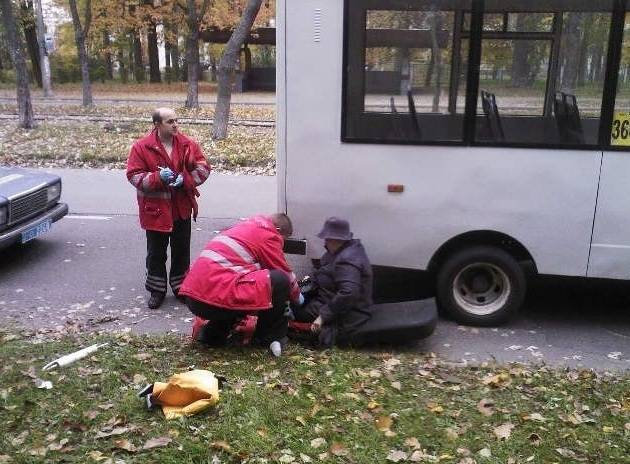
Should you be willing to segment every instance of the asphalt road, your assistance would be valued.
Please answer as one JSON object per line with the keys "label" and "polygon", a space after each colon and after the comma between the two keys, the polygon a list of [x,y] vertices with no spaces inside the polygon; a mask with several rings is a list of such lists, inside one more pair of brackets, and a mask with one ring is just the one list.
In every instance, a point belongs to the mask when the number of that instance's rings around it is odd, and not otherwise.
{"label": "asphalt road", "polygon": [[[64,182],[63,200],[70,204],[71,214],[54,225],[47,235],[26,245],[0,252],[0,324],[34,328],[96,330],[117,330],[128,328],[137,333],[190,333],[191,313],[169,294],[162,308],[153,311],[146,308],[147,294],[143,287],[145,239],[137,223],[135,197],[121,170],[52,170],[62,175]],[[524,311],[508,325],[496,328],[472,328],[441,320],[434,334],[410,348],[439,355],[457,364],[478,364],[486,361],[547,363],[556,366],[580,366],[602,370],[630,370],[630,284],[605,281],[592,282],[578,279],[545,278],[534,281]],[[276,186],[274,177],[214,175],[201,190],[200,218],[193,226],[192,256],[197,255],[205,243],[215,232],[246,216],[275,210]],[[288,259],[301,276],[309,271],[309,264],[305,258],[292,256]]]}

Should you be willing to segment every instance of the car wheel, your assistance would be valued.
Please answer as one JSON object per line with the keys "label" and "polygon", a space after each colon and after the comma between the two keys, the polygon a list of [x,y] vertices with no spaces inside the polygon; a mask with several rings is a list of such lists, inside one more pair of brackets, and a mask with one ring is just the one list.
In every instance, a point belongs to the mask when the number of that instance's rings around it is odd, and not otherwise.
{"label": "car wheel", "polygon": [[526,291],[526,280],[523,270],[517,261],[509,254],[501,249],[488,246],[478,246],[459,251],[451,255],[440,268],[437,275],[437,298],[440,308],[456,321],[463,324],[486,326],[498,325],[510,319],[521,307]]}

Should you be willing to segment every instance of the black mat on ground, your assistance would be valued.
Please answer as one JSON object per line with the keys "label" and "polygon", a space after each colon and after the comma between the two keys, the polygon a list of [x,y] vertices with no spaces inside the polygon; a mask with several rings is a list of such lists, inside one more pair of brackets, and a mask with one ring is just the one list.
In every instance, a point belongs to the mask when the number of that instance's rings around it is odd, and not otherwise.
{"label": "black mat on ground", "polygon": [[392,303],[386,303],[374,305],[373,316],[371,320],[359,328],[352,336],[352,344],[363,344],[386,343],[391,344],[404,343],[425,338],[432,334],[437,323],[437,309],[434,297],[427,299]]}

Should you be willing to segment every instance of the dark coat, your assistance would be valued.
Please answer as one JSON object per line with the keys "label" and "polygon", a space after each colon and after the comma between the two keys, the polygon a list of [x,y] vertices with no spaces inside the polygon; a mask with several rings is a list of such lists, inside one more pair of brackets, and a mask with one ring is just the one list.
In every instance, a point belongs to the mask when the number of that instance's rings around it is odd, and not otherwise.
{"label": "dark coat", "polygon": [[312,314],[322,316],[322,327],[319,339],[321,345],[325,347],[331,346],[337,341],[342,342],[351,341],[352,333],[371,318],[373,276],[371,266],[364,248],[359,240],[355,239],[349,241],[335,253],[326,252],[321,259],[319,268],[314,273],[314,296],[307,304],[306,310]]}

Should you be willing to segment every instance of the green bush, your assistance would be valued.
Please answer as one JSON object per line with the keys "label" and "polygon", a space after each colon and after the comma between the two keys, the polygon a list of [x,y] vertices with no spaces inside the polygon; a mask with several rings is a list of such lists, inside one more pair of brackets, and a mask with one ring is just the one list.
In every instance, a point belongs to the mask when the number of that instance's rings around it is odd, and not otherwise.
{"label": "green bush", "polygon": [[78,59],[76,56],[64,56],[56,54],[51,56],[50,62],[52,78],[53,82],[58,83],[77,82],[81,80],[81,71]]}
{"label": "green bush", "polygon": [[[57,83],[80,82],[82,78],[81,73],[81,67],[77,56],[67,56],[53,55],[50,60],[52,78],[53,82]],[[104,82],[107,78],[105,65],[103,61],[98,59],[89,59],[89,71],[91,80]]]}
{"label": "green bush", "polygon": [[3,69],[1,70],[0,71],[0,83],[6,83],[15,85],[16,81],[15,69]]}

